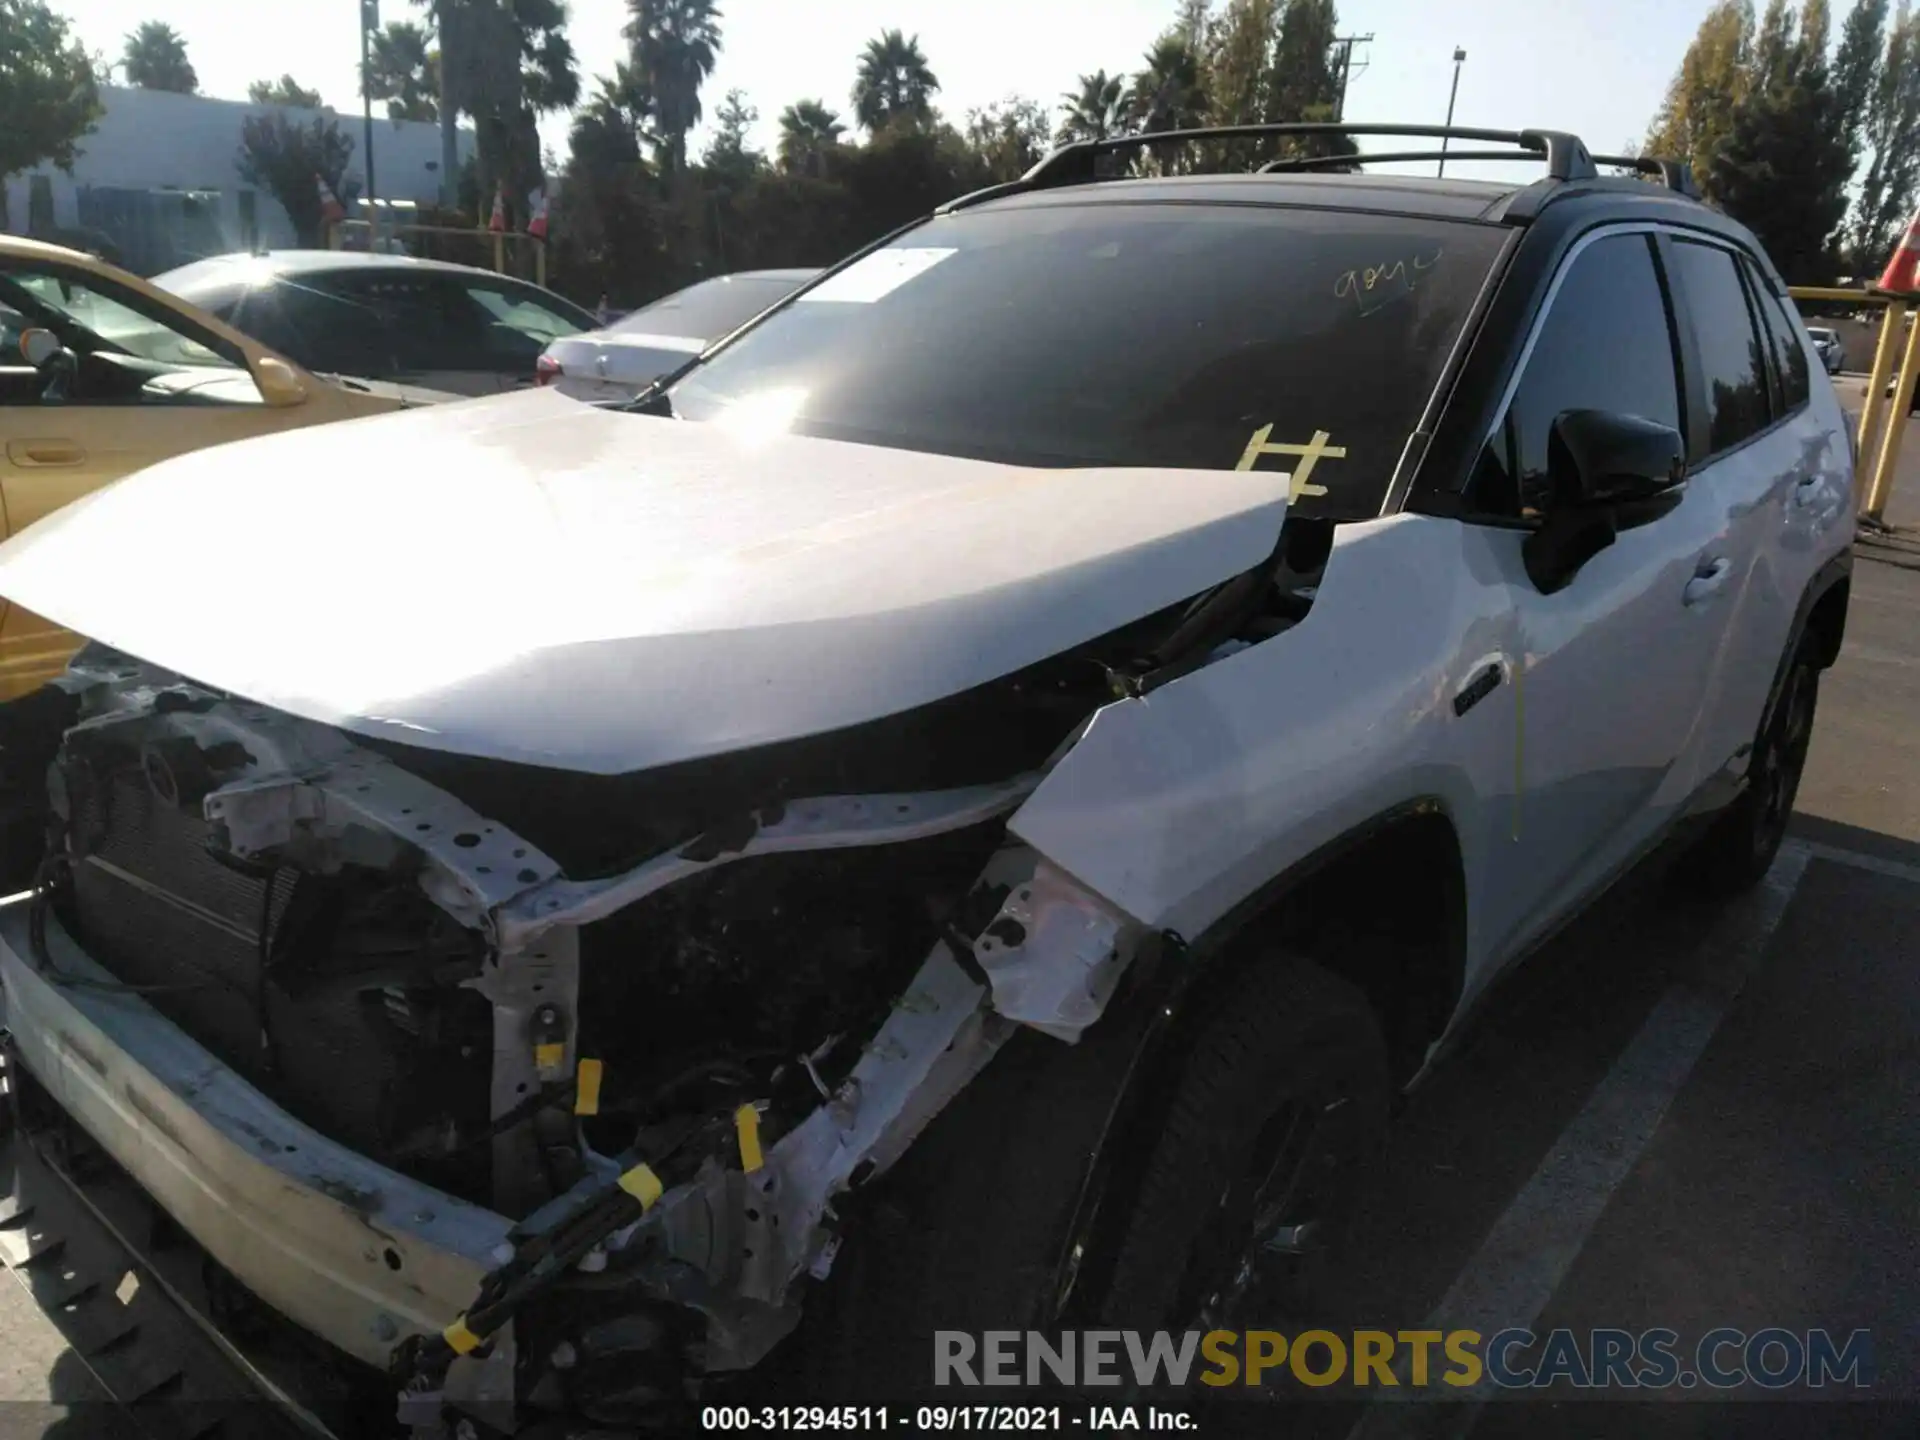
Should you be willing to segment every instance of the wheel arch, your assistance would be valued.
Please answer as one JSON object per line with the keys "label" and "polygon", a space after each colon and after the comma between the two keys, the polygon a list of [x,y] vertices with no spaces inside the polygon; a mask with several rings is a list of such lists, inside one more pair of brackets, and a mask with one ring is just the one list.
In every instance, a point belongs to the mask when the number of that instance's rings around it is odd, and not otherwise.
{"label": "wheel arch", "polygon": [[[1247,968],[1267,962],[1276,949],[1314,961],[1359,988],[1373,1007],[1387,1039],[1396,1085],[1410,1080],[1456,1010],[1462,992],[1466,945],[1466,883],[1463,850],[1449,810],[1438,797],[1424,796],[1386,810],[1323,845],[1260,887],[1195,937],[1163,933],[1122,1020],[1135,1031],[1131,1055],[1091,1154],[1055,1268],[1055,1320],[1068,1324],[1091,1313],[1083,1308],[1102,1291],[1140,1160],[1153,1140],[1191,1037],[1214,1014],[1210,1002]],[[1361,957],[1327,953],[1340,937],[1383,933],[1393,941]]]}

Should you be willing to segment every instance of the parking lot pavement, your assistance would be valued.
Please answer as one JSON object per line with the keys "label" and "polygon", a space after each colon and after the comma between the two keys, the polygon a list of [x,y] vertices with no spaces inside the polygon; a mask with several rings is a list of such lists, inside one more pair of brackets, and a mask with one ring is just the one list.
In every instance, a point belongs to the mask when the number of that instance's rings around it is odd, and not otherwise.
{"label": "parking lot pavement", "polygon": [[[1814,742],[1789,847],[1766,887],[1731,908],[1696,903],[1656,863],[1642,868],[1499,987],[1455,1054],[1410,1096],[1351,1235],[1331,1259],[1320,1322],[1337,1331],[1359,1328],[1669,1328],[1692,1340],[1713,1328],[1870,1331],[1874,1371],[1868,1406],[1738,1400],[1702,1407],[1709,1387],[1671,1388],[1629,1413],[1560,1388],[1524,1404],[1498,1394],[1445,1405],[1361,1405],[1340,1398],[1287,1407],[1285,1433],[1333,1440],[1400,1435],[1506,1437],[1913,1435],[1920,1432],[1920,1186],[1920,766],[1920,557],[1897,541],[1860,550],[1845,654],[1823,682]],[[45,1397],[49,1375],[72,1369],[23,1295],[0,1280],[0,1400]],[[1920,441],[1905,456],[1890,520],[1920,522]]]}

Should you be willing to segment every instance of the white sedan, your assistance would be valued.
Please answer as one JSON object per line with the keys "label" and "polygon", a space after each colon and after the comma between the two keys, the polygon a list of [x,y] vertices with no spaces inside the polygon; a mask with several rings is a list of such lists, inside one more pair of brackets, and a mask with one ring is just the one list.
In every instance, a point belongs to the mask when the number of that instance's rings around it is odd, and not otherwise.
{"label": "white sedan", "polygon": [[632,399],[658,377],[682,365],[716,341],[796,291],[819,272],[808,269],[779,269],[741,272],[700,282],[636,310],[604,329],[555,340],[539,358],[536,380],[582,400],[613,401]]}

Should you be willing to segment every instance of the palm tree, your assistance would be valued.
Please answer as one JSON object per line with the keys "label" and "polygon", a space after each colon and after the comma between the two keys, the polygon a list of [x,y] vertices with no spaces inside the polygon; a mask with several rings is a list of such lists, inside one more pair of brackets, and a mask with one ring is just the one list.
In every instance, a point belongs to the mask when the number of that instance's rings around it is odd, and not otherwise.
{"label": "palm tree", "polygon": [[1056,135],[1056,144],[1104,140],[1125,130],[1127,114],[1127,91],[1124,76],[1110,76],[1102,69],[1079,78],[1079,91],[1063,93],[1063,113]]}
{"label": "palm tree", "polygon": [[804,100],[788,106],[779,117],[780,136],[778,153],[781,168],[790,173],[800,173],[818,176],[823,173],[827,153],[840,143],[844,130],[837,113],[827,108],[822,100]]}
{"label": "palm tree", "polygon": [[634,73],[650,94],[662,151],[663,167],[676,176],[685,169],[687,135],[701,119],[700,86],[712,74],[721,47],[720,10],[713,0],[629,0],[630,18],[622,32],[630,44]]}
{"label": "palm tree", "polygon": [[125,38],[122,62],[126,82],[134,87],[190,94],[198,92],[197,76],[187,57],[184,40],[173,28],[163,22],[149,21],[140,25],[135,32]]}
{"label": "palm tree", "polygon": [[483,198],[497,180],[504,181],[517,196],[541,181],[542,169],[537,123],[539,114],[573,107],[581,93],[573,49],[566,35],[567,8],[563,0],[430,0],[440,55],[436,97],[443,128],[443,163],[447,163],[446,128],[457,112],[473,118]]}
{"label": "palm tree", "polygon": [[[1145,55],[1145,67],[1133,77],[1127,108],[1139,131],[1154,132],[1191,128],[1202,124],[1208,108],[1198,55],[1183,36],[1174,33],[1163,36]],[[1170,172],[1180,168],[1181,145],[1155,147],[1161,171]]]}
{"label": "palm tree", "polygon": [[1127,107],[1145,132],[1189,128],[1200,124],[1207,110],[1198,56],[1182,36],[1165,35],[1145,54],[1145,67],[1133,78]]}
{"label": "palm tree", "polygon": [[421,26],[410,22],[390,22],[372,38],[367,94],[371,99],[384,100],[390,120],[432,121],[438,119],[439,53],[430,49],[427,33]]}
{"label": "palm tree", "polygon": [[901,117],[922,123],[931,118],[931,95],[941,88],[919,46],[917,36],[909,39],[898,29],[887,31],[868,43],[862,55],[852,96],[857,121],[872,134]]}

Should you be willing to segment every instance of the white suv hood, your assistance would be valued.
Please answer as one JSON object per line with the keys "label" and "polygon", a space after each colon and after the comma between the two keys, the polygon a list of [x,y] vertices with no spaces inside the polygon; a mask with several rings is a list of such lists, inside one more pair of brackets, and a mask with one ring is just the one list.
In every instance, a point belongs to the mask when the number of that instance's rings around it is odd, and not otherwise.
{"label": "white suv hood", "polygon": [[431,748],[601,773],[629,771],[821,732],[907,710],[1007,674],[1201,590],[1259,562],[1276,543],[1288,480],[1278,473],[1129,469],[1034,469],[603,411],[540,390],[282,434],[194,453],[146,470],[56,513],[0,548],[0,595],[79,633],[216,688],[322,722]]}

